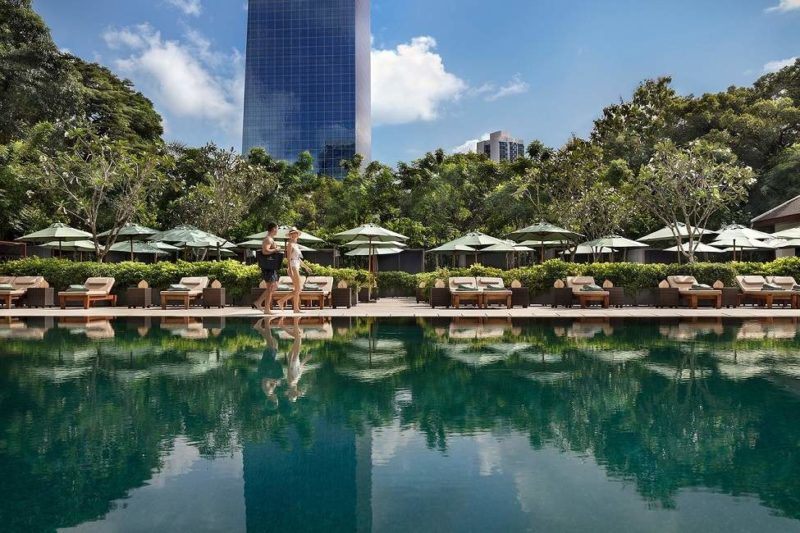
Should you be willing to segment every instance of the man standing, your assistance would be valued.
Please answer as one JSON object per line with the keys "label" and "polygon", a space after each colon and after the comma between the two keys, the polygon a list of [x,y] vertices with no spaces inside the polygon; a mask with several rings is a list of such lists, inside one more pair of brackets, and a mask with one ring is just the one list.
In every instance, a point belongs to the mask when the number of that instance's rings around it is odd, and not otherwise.
{"label": "man standing", "polygon": [[267,287],[263,294],[255,303],[256,308],[261,308],[266,316],[272,314],[271,309],[272,305],[272,297],[277,287],[278,278],[278,272],[282,255],[274,239],[277,234],[278,226],[275,222],[270,222],[267,226],[267,234],[262,243],[261,254],[263,255],[259,259],[259,265],[261,268],[263,280],[267,283]]}

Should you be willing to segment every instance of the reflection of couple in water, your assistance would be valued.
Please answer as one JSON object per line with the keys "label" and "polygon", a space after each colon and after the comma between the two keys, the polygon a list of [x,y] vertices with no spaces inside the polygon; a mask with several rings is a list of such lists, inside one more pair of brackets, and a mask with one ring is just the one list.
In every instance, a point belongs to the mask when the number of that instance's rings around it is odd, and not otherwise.
{"label": "reflection of couple in water", "polygon": [[[268,399],[277,405],[278,403],[277,389],[284,383],[287,388],[285,395],[289,401],[296,402],[302,393],[299,387],[299,382],[311,356],[307,352],[303,358],[301,354],[303,330],[300,326],[300,317],[294,317],[290,319],[291,325],[285,325],[286,317],[270,317],[259,320],[254,327],[266,341],[267,347],[262,358],[259,370],[262,375],[261,387]],[[277,339],[272,335],[273,323],[279,328],[285,330],[292,340],[292,348],[286,355],[286,362],[285,366],[280,363],[280,358]]]}

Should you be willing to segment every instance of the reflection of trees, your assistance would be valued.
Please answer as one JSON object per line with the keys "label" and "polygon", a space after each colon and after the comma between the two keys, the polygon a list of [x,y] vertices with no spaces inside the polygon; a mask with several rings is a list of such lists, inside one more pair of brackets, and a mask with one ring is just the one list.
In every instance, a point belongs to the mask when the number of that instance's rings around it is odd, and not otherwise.
{"label": "reflection of trees", "polygon": [[[768,374],[794,356],[798,342],[765,334],[764,339],[740,339],[737,327],[667,330],[655,324],[592,327],[590,336],[585,325],[571,335],[568,324],[557,327],[539,324],[507,329],[499,338],[449,339],[447,328],[419,327],[411,323],[362,323],[325,341],[304,340],[317,368],[302,377],[308,393],[294,404],[269,402],[262,391],[260,366],[265,340],[246,323],[233,322],[205,339],[184,338],[159,328],[118,327],[113,341],[96,342],[60,328],[47,331],[48,351],[34,341],[4,340],[0,377],[0,429],[1,493],[15,495],[1,506],[10,513],[2,519],[13,528],[45,529],[76,524],[108,512],[110,503],[147,480],[176,436],[184,435],[207,456],[228,452],[240,443],[272,441],[285,448],[292,446],[291,431],[307,446],[315,440],[314,422],[317,417],[358,432],[392,423],[394,419],[425,434],[430,448],[447,450],[449,435],[513,431],[526,432],[533,447],[551,446],[592,456],[614,476],[634,481],[640,493],[654,503],[671,507],[676,492],[685,487],[712,487],[731,494],[758,494],[765,503],[789,516],[800,517],[797,401],[761,377],[737,381],[728,379],[724,365],[739,364],[728,353],[769,354],[745,359]],[[280,342],[281,355],[290,347],[288,341]]]}

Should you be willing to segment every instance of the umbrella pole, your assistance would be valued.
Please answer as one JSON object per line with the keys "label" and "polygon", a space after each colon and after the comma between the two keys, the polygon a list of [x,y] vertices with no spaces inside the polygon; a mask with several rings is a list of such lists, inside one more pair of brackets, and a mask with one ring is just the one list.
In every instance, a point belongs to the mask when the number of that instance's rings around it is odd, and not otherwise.
{"label": "umbrella pole", "polygon": [[130,255],[131,261],[134,261],[133,243],[133,239],[129,241],[130,245]]}
{"label": "umbrella pole", "polygon": [[540,249],[540,263],[542,263],[543,265],[544,259],[544,242],[542,239]]}

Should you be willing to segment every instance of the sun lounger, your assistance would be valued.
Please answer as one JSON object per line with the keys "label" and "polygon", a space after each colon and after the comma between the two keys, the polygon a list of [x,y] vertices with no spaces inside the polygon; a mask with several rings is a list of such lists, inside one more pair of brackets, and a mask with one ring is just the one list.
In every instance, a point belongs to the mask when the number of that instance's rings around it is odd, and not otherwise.
{"label": "sun lounger", "polygon": [[0,300],[6,308],[10,309],[13,302],[23,299],[26,295],[29,289],[39,287],[44,283],[44,278],[37,276],[27,276],[23,277],[4,277],[0,278],[0,286],[12,287],[0,289]]}
{"label": "sun lounger", "polygon": [[173,285],[170,289],[161,291],[160,296],[162,309],[166,309],[170,305],[179,305],[188,310],[192,303],[202,298],[203,292],[209,285],[209,277],[187,277],[181,279],[177,285]]}
{"label": "sun lounger", "polygon": [[464,301],[473,303],[477,307],[481,307],[483,303],[483,293],[479,287],[476,278],[472,277],[453,277],[449,279],[449,287],[451,294],[452,306],[457,310]]}
{"label": "sun lounger", "polygon": [[324,310],[326,302],[330,304],[331,293],[334,286],[334,277],[310,276],[305,280],[301,294],[301,302],[309,301],[317,304],[320,310]]}
{"label": "sun lounger", "polygon": [[73,302],[80,302],[84,309],[88,309],[97,302],[106,301],[110,302],[112,306],[116,306],[117,296],[110,294],[115,283],[115,279],[110,277],[94,277],[87,279],[81,289],[75,289],[59,292],[58,296],[61,309],[65,309],[68,303]]}
{"label": "sun lounger", "polygon": [[478,287],[481,289],[483,298],[483,307],[487,307],[493,303],[498,303],[511,309],[512,298],[513,292],[505,287],[503,280],[501,278],[485,277],[477,277]]}
{"label": "sun lounger", "polygon": [[722,300],[722,290],[700,288],[699,284],[694,276],[669,276],[667,280],[671,288],[677,288],[681,298],[687,301],[689,307],[693,309],[697,309],[700,301],[711,301],[717,309],[721,308]]}
{"label": "sun lounger", "polygon": [[796,303],[795,293],[792,291],[763,289],[767,282],[763,276],[737,276],[736,281],[744,298],[749,299],[766,307],[771,309],[774,302],[782,302],[787,303],[794,307]]}
{"label": "sun lounger", "polygon": [[568,288],[572,289],[573,295],[578,301],[581,308],[585,308],[592,303],[600,303],[603,308],[608,308],[610,303],[610,292],[603,290],[588,290],[587,287],[592,287],[597,286],[593,277],[587,276],[577,276],[573,277],[567,277],[566,284]]}

